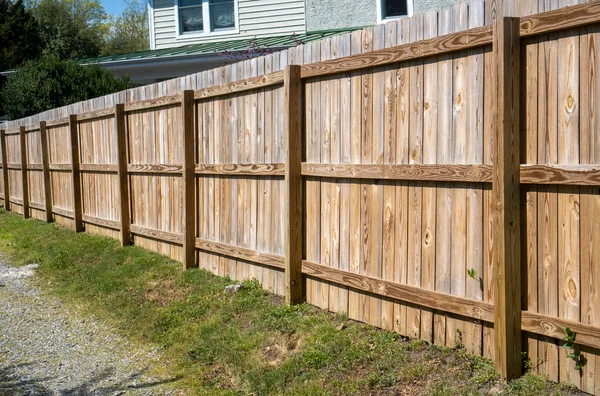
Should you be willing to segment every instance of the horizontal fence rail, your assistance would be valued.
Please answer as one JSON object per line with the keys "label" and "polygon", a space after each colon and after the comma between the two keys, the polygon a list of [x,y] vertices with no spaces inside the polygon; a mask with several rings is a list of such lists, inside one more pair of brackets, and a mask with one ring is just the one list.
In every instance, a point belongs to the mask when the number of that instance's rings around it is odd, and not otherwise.
{"label": "horizontal fence rail", "polygon": [[[537,370],[555,380],[566,381],[590,393],[600,394],[600,380],[594,377],[600,364],[600,256],[596,250],[600,234],[595,218],[600,215],[600,140],[597,119],[600,82],[593,65],[600,61],[600,2],[596,1],[540,13],[542,5],[508,2],[526,16],[519,18],[496,17],[482,0],[305,45],[201,74],[196,89],[137,94],[125,103],[103,102],[103,108],[83,108],[67,116],[0,131],[2,186],[0,197],[8,211],[119,239],[124,246],[133,243],[173,257],[189,268],[197,266],[234,279],[254,278],[291,304],[304,301],[401,334],[452,347],[461,343],[470,352],[493,358],[501,376],[513,379],[521,374],[522,351],[543,362]],[[578,372],[559,345],[566,326],[575,333],[589,364]]]}

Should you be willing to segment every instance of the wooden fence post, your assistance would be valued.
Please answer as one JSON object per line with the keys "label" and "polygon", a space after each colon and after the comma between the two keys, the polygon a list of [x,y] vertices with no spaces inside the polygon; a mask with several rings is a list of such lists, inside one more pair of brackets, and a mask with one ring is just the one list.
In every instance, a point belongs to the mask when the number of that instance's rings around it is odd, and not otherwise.
{"label": "wooden fence post", "polygon": [[46,222],[51,222],[53,218],[52,217],[52,205],[51,186],[51,182],[49,166],[49,153],[47,133],[46,126],[46,121],[40,121],[40,133],[42,156],[43,178],[43,182],[45,201],[45,214]]}
{"label": "wooden fence post", "polygon": [[195,261],[196,216],[195,205],[195,152],[194,148],[195,140],[194,125],[195,121],[194,106],[194,90],[185,90],[182,95],[182,100],[181,104],[182,110],[183,142],[183,148],[184,160],[182,172],[183,172],[183,200],[184,204],[183,213],[184,218],[183,223],[183,264],[185,270],[196,266]]}
{"label": "wooden fence post", "polygon": [[21,126],[19,131],[20,139],[21,165],[22,196],[22,200],[23,218],[27,219],[30,217],[29,212],[29,190],[27,170],[28,166],[27,161],[26,132],[26,130],[24,126]]}
{"label": "wooden fence post", "polygon": [[115,123],[114,123],[117,142],[119,190],[120,200],[120,238],[122,247],[130,245],[130,212],[129,189],[129,179],[127,171],[128,160],[127,149],[127,135],[125,123],[125,111],[124,104],[117,104],[114,109],[115,117]]}
{"label": "wooden fence post", "polygon": [[303,234],[302,223],[302,209],[303,203],[301,167],[302,155],[302,129],[301,125],[302,109],[302,93],[301,68],[298,64],[285,67],[284,76],[284,84],[285,100],[284,104],[285,156],[285,187],[284,208],[286,212],[285,221],[285,299],[287,304],[293,304],[301,302],[304,297],[302,278],[302,260],[303,256],[302,241]]}
{"label": "wooden fence post", "polygon": [[69,116],[70,137],[71,143],[72,173],[73,200],[74,228],[75,232],[83,232],[82,209],[81,189],[80,170],[79,145],[78,122],[77,115],[73,114]]}
{"label": "wooden fence post", "polygon": [[512,379],[521,376],[521,297],[520,216],[520,205],[519,104],[519,65],[520,45],[519,18],[504,17],[495,19],[493,27],[493,50],[496,73],[495,83],[496,113],[493,147],[493,168],[492,185],[493,207],[493,254],[495,311],[494,318],[495,340],[495,362],[498,373],[505,379]]}
{"label": "wooden fence post", "polygon": [[4,193],[4,204],[5,210],[10,211],[10,193],[8,172],[9,172],[8,168],[8,164],[6,143],[6,139],[5,130],[0,130],[0,140],[1,148],[3,177]]}

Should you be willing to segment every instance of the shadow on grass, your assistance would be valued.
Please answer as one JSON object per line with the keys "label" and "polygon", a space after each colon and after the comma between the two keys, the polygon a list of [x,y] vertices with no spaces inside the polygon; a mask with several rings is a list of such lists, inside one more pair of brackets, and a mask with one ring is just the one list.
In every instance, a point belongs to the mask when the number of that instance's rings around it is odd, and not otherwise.
{"label": "shadow on grass", "polygon": [[[147,370],[143,369],[138,372],[134,373],[123,379],[106,385],[100,386],[101,383],[106,383],[115,373],[115,368],[108,368],[93,374],[91,378],[77,386],[63,389],[59,391],[58,395],[65,396],[85,395],[92,394],[103,395],[145,389],[151,389],[158,386],[175,382],[180,380],[183,376],[179,376],[157,381],[143,382],[142,377]],[[26,378],[22,378],[18,373],[19,370],[28,366],[32,366],[35,363],[26,363],[16,365],[0,367],[0,396],[17,395],[35,395],[44,396],[58,394],[53,390],[48,387],[48,383],[52,381],[54,377]]]}

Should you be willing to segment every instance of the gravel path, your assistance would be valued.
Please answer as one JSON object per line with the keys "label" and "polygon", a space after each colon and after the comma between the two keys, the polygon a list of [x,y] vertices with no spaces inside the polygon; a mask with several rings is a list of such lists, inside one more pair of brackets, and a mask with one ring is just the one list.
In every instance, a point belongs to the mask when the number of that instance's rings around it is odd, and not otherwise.
{"label": "gravel path", "polygon": [[7,260],[0,257],[0,395],[166,395],[175,394],[176,378],[152,378],[149,367],[160,367],[160,354],[154,350],[142,349],[115,334],[106,324],[88,316],[82,315],[62,305],[60,301],[42,292],[30,279],[35,273],[35,265],[19,268],[13,268],[7,265]]}

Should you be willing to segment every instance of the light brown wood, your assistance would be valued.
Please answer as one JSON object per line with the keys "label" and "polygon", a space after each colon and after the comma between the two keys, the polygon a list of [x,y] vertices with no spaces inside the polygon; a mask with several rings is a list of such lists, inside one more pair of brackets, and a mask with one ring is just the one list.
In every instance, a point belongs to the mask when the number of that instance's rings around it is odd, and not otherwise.
{"label": "light brown wood", "polygon": [[149,238],[163,241],[180,245],[184,244],[183,243],[183,235],[175,233],[158,230],[140,226],[135,224],[130,224],[130,232],[134,234],[140,235]]}
{"label": "light brown wood", "polygon": [[305,275],[347,286],[353,289],[365,291],[372,294],[400,300],[417,305],[452,313],[461,316],[483,320],[487,322],[494,322],[494,308],[492,304],[423,289],[419,287],[405,285],[333,268],[304,260],[302,270]]}
{"label": "light brown wood", "polygon": [[190,90],[185,90],[181,96],[182,118],[181,122],[183,139],[183,155],[184,157],[183,170],[183,263],[184,269],[188,269],[196,266],[195,254],[196,222],[195,199],[195,153],[194,149],[195,139],[194,118],[195,114],[194,103],[194,92]]}
{"label": "light brown wood", "polygon": [[53,127],[64,126],[69,124],[69,117],[64,117],[60,118],[51,120],[47,120],[46,123],[47,128],[49,127]]}
{"label": "light brown wood", "polygon": [[0,138],[1,154],[2,170],[4,193],[4,206],[7,211],[11,210],[10,203],[10,191],[9,178],[7,152],[6,139],[6,135],[5,130],[0,130]]}
{"label": "light brown wood", "polygon": [[64,217],[71,218],[75,217],[74,216],[73,211],[68,209],[60,208],[53,206],[52,210],[53,212],[54,213]]}
{"label": "light brown wood", "polygon": [[46,210],[45,209],[45,205],[39,203],[33,202],[29,202],[29,207],[35,209],[42,211]]}
{"label": "light brown wood", "polygon": [[43,164],[28,164],[27,166],[27,170],[35,170],[40,171],[38,170],[43,170]]}
{"label": "light brown wood", "polygon": [[223,84],[201,89],[194,92],[194,99],[198,100],[211,98],[262,88],[268,87],[280,84],[284,81],[283,71],[276,71],[276,72],[239,80],[234,82]]}
{"label": "light brown wood", "polygon": [[105,109],[104,109],[93,111],[78,114],[78,121],[83,121],[112,116],[114,116],[114,108],[107,108]]}
{"label": "light brown wood", "polygon": [[348,72],[361,69],[380,66],[442,54],[454,52],[487,45],[492,42],[492,30],[490,26],[477,28],[459,32],[397,46],[342,58],[319,62],[303,66],[301,75],[302,79]]}
{"label": "light brown wood", "polygon": [[521,263],[520,246],[520,231],[519,160],[520,156],[519,133],[519,63],[520,51],[518,26],[518,18],[503,17],[494,21],[494,49],[496,72],[496,127],[494,133],[494,149],[493,153],[494,163],[492,190],[494,203],[493,224],[493,263],[495,271],[495,327],[495,365],[500,375],[508,380],[521,376],[521,319],[520,312],[521,296],[520,267]]}
{"label": "light brown wood", "polygon": [[285,259],[284,256],[262,252],[233,245],[197,238],[196,237],[195,246],[196,248],[202,250],[218,254],[236,258],[240,260],[247,261],[275,268],[282,269],[286,268],[284,263]]}
{"label": "light brown wood", "polygon": [[8,165],[7,163],[7,169],[10,170],[19,170],[19,172],[22,168],[22,165],[20,164],[9,163]]}
{"label": "light brown wood", "polygon": [[198,175],[221,175],[244,176],[285,176],[285,163],[266,163],[264,164],[197,164],[195,167],[195,173]]}
{"label": "light brown wood", "polygon": [[93,173],[118,173],[118,165],[114,164],[80,164],[79,168],[80,172]]}
{"label": "light brown wood", "polygon": [[492,182],[492,166],[480,164],[472,165],[461,165],[413,164],[391,165],[347,164],[324,164],[302,163],[302,176],[309,176],[331,178],[366,179],[433,181],[472,182]]}
{"label": "light brown wood", "polygon": [[134,174],[160,174],[177,175],[181,175],[183,169],[183,165],[165,164],[127,164],[127,172]]}
{"label": "light brown wood", "polygon": [[72,179],[74,228],[75,232],[80,232],[84,231],[82,219],[82,207],[81,184],[81,179],[79,167],[80,160],[79,149],[79,141],[78,120],[77,115],[70,115],[69,118],[70,142],[72,169]]}
{"label": "light brown wood", "polygon": [[120,222],[120,239],[122,246],[126,246],[131,243],[130,226],[131,221],[130,208],[130,194],[129,177],[127,173],[128,160],[127,145],[128,140],[125,119],[125,110],[123,104],[117,104],[114,108],[115,119],[114,124],[117,146],[117,159],[118,163],[117,167],[118,177],[119,210]]}
{"label": "light brown wood", "polygon": [[569,185],[592,186],[596,186],[600,185],[600,165],[547,165],[525,164],[521,165],[520,178],[520,182],[524,184],[548,184]]}
{"label": "light brown wood", "polygon": [[304,298],[302,279],[302,237],[303,233],[302,220],[302,211],[303,201],[301,168],[302,142],[301,115],[302,107],[302,88],[299,65],[290,65],[285,68],[284,75],[284,82],[285,100],[284,104],[285,152],[285,194],[284,198],[285,228],[285,298],[287,304],[296,304],[301,302]]}
{"label": "light brown wood", "polygon": [[56,171],[71,172],[73,168],[72,165],[73,164],[50,164],[49,167],[50,171]]}
{"label": "light brown wood", "polygon": [[22,194],[22,203],[23,217],[26,219],[30,217],[29,204],[29,187],[27,167],[27,148],[25,132],[25,127],[20,127],[20,140],[21,162],[21,172]]}
{"label": "light brown wood", "polygon": [[600,22],[600,2],[596,1],[591,1],[587,3],[560,8],[556,10],[520,18],[520,37],[526,37],[568,29],[592,24]]}
{"label": "light brown wood", "polygon": [[181,94],[176,94],[174,95],[164,96],[149,100],[142,100],[134,102],[130,102],[125,104],[125,111],[128,112],[140,111],[144,111],[161,107],[174,106],[179,104],[182,101]]}
{"label": "light brown wood", "polygon": [[569,328],[576,333],[576,344],[585,345],[595,348],[600,348],[600,327],[583,323],[573,320],[564,319],[528,311],[522,311],[521,316],[522,325],[521,330],[546,336],[557,339],[562,339],[565,335],[565,328]]}
{"label": "light brown wood", "polygon": [[82,220],[84,223],[88,223],[117,230],[121,230],[120,229],[121,226],[119,221],[110,220],[106,219],[102,219],[94,216],[86,215],[82,215]]}
{"label": "light brown wood", "polygon": [[39,125],[41,145],[43,168],[43,179],[44,199],[44,203],[45,217],[47,222],[51,222],[53,218],[52,215],[52,202],[51,179],[49,167],[49,158],[48,139],[46,126],[46,122],[42,121]]}

